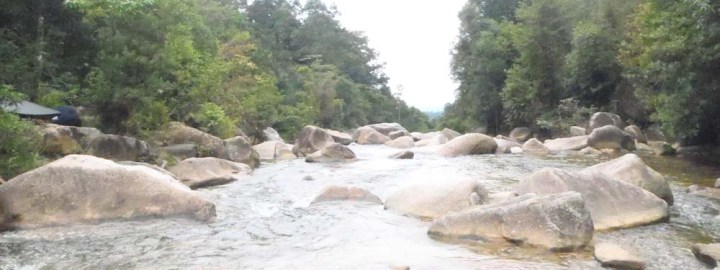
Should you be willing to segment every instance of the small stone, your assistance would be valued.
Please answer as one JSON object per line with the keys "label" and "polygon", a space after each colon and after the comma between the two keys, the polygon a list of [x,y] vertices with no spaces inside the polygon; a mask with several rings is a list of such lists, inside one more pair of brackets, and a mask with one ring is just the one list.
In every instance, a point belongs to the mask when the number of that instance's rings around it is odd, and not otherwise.
{"label": "small stone", "polygon": [[302,178],[304,179],[301,180],[308,181],[313,181],[315,180],[312,176],[308,175]]}
{"label": "small stone", "polygon": [[395,159],[413,159],[414,157],[414,153],[411,151],[403,151],[390,156],[390,158]]}
{"label": "small stone", "polygon": [[645,262],[640,259],[634,254],[615,244],[609,243],[599,243],[595,245],[594,257],[605,267],[610,267],[620,269],[645,269]]}
{"label": "small stone", "polygon": [[697,259],[707,264],[712,267],[718,267],[718,261],[720,258],[720,244],[696,244],[691,247],[693,253]]}
{"label": "small stone", "polygon": [[389,269],[394,270],[410,270],[411,268],[409,266],[405,265],[395,265],[397,266],[393,266]]}

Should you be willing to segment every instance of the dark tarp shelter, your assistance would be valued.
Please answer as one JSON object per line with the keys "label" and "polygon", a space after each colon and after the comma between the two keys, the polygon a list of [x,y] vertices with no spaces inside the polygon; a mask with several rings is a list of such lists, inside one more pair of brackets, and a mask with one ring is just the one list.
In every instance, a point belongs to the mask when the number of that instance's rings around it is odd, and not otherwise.
{"label": "dark tarp shelter", "polygon": [[4,111],[14,113],[24,118],[42,119],[49,120],[56,116],[60,115],[59,111],[52,109],[27,101],[22,101],[17,103],[11,104],[0,104],[0,108]]}

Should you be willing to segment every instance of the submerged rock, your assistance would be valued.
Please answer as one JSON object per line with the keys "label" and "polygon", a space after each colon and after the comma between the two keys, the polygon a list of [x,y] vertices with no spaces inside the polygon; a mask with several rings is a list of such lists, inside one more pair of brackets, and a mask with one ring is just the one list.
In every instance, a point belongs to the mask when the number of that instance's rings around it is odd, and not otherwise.
{"label": "submerged rock", "polygon": [[324,189],[311,203],[312,205],[324,202],[333,201],[360,201],[383,205],[382,201],[379,197],[367,190],[362,188],[349,186],[329,186]]}
{"label": "submerged rock", "polygon": [[691,249],[696,258],[706,264],[712,267],[717,267],[720,260],[720,244],[694,244]]}
{"label": "submerged rock", "polygon": [[305,156],[316,152],[336,142],[334,140],[324,129],[318,127],[307,125],[309,126],[305,126],[299,135],[295,145],[291,151],[298,156]]}
{"label": "submerged rock", "polygon": [[432,219],[437,218],[451,211],[459,211],[475,205],[485,204],[488,200],[488,191],[476,181],[461,181],[454,183],[437,183],[411,186],[398,190],[386,198],[385,205],[385,209],[393,210],[405,214],[421,218],[428,218]]}
{"label": "submerged rock", "polygon": [[447,143],[439,150],[439,154],[446,157],[454,157],[470,155],[489,154],[495,153],[497,148],[497,144],[494,139],[486,135],[475,133],[470,133],[455,138]]}
{"label": "submerged rock", "polygon": [[397,159],[413,159],[414,157],[414,152],[410,151],[404,151],[392,155],[388,158]]}
{"label": "submerged rock", "polygon": [[637,257],[634,253],[627,250],[615,244],[609,243],[597,243],[594,248],[594,257],[600,262],[603,267],[608,267],[616,269],[641,270],[645,268],[645,262]]}
{"label": "submerged rock", "polygon": [[569,172],[553,168],[546,168],[536,172],[521,182],[516,190],[519,195],[534,193],[541,195],[573,191],[581,193],[588,209],[591,213],[595,230],[605,230],[619,228],[628,228],[657,222],[668,219],[668,208],[667,203],[650,192],[631,184],[618,180],[613,179],[603,174],[583,172]]}
{"label": "submerged rock", "polygon": [[429,235],[442,237],[457,238],[472,238],[486,240],[503,239],[514,243],[531,245],[559,251],[564,251],[580,249],[588,244],[592,238],[594,233],[593,222],[580,194],[576,192],[566,192],[564,193],[540,196],[533,194],[529,194],[498,203],[473,207],[459,212],[449,213],[433,223],[428,231]]}
{"label": "submerged rock", "polygon": [[215,206],[171,177],[153,169],[143,166],[129,166],[118,164],[112,161],[91,156],[77,155],[70,155],[19,176],[6,184],[0,186],[0,196],[5,216],[4,227],[33,228],[120,219],[130,219],[146,217],[190,216],[202,221],[213,221],[215,217]]}
{"label": "submerged rock", "polygon": [[346,146],[338,143],[334,143],[319,151],[310,155],[306,157],[306,162],[321,162],[325,163],[330,162],[339,162],[355,160],[357,158],[355,153]]}
{"label": "submerged rock", "polygon": [[226,184],[237,180],[248,175],[252,171],[251,167],[245,164],[232,162],[227,160],[209,157],[207,158],[192,158],[181,161],[175,166],[168,170],[182,180],[182,183],[193,189],[208,187]]}

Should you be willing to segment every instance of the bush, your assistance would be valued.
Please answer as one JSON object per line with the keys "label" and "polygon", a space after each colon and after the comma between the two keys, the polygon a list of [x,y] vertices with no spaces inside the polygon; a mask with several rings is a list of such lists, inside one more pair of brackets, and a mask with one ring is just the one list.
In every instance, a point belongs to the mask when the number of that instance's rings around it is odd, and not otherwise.
{"label": "bush", "polygon": [[234,136],[236,131],[236,121],[227,116],[221,107],[213,103],[203,103],[199,110],[194,116],[195,121],[199,124],[200,129],[223,139],[229,138]]}
{"label": "bush", "polygon": [[[0,175],[7,179],[35,168],[42,164],[39,154],[41,147],[42,140],[39,130],[31,123],[21,119],[16,115],[0,110],[0,142]],[[9,103],[16,102],[22,99],[22,96],[14,92],[10,87],[0,85],[0,103]]]}

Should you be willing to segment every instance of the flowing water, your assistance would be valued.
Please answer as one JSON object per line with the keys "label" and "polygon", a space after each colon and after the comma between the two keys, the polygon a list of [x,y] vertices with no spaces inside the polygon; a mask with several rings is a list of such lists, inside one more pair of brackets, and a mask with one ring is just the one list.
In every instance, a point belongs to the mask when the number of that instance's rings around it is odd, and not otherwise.
{"label": "flowing water", "polygon": [[[522,177],[544,167],[556,167],[568,170],[578,170],[601,160],[564,155],[543,158],[519,155],[487,155],[448,159],[435,156],[432,148],[417,149],[415,160],[395,160],[384,158],[397,151],[383,146],[352,146],[360,160],[352,163],[326,164],[308,164],[301,160],[265,164],[246,179],[223,186],[200,190],[200,194],[217,205],[217,221],[208,225],[186,219],[150,219],[0,233],[0,269],[388,269],[392,266],[405,265],[418,269],[590,269],[599,266],[592,258],[590,250],[564,254],[554,254],[535,249],[504,244],[438,242],[426,236],[428,222],[384,210],[382,206],[362,203],[336,202],[309,206],[310,202],[328,185],[352,185],[365,188],[383,198],[399,188],[417,183],[473,179],[479,180],[492,192],[512,190]],[[713,168],[699,167],[678,159],[644,157],[650,166],[671,177],[676,204],[671,207],[670,222],[611,232],[596,233],[594,241],[609,240],[634,249],[648,262],[648,269],[706,269],[692,255],[689,248],[692,243],[717,241],[720,237],[720,204],[709,199],[688,195],[683,189],[694,182],[710,186],[713,178],[720,176],[720,172]]]}

